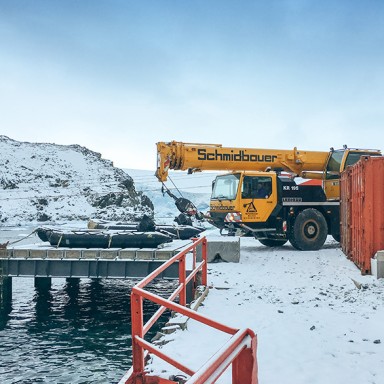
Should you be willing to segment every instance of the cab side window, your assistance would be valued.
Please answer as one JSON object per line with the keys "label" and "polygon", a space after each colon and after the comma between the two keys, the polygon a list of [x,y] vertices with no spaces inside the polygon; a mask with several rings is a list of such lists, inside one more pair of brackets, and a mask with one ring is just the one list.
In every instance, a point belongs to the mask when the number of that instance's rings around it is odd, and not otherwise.
{"label": "cab side window", "polygon": [[271,177],[253,176],[245,176],[243,180],[242,189],[242,198],[262,199],[266,199],[271,195],[272,191],[272,181]]}

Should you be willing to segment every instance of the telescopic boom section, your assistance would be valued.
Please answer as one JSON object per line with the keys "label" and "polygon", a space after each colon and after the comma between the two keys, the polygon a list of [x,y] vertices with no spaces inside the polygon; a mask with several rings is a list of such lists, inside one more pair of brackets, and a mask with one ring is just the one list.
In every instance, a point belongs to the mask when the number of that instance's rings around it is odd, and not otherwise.
{"label": "telescopic boom section", "polygon": [[230,171],[244,170],[245,171],[264,171],[269,167],[273,170],[279,170],[293,173],[299,175],[304,171],[323,171],[329,154],[329,152],[315,151],[302,151],[295,148],[291,150],[264,149],[250,148],[240,148],[224,147],[218,144],[208,144],[186,143],[173,141],[168,143],[162,142],[157,143],[157,166],[156,175],[159,181],[163,182],[167,180],[168,170],[190,170],[191,172],[207,170]]}

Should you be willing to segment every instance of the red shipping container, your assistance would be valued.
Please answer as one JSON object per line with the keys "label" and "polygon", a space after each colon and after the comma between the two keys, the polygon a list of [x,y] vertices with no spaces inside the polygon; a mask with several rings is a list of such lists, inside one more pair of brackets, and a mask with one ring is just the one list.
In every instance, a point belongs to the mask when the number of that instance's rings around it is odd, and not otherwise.
{"label": "red shipping container", "polygon": [[384,249],[384,157],[363,156],[355,165],[349,167],[342,173],[340,189],[341,195],[340,209],[341,231],[341,243],[343,252],[358,266],[363,274],[367,274],[371,273],[371,258],[375,255],[377,251]]}

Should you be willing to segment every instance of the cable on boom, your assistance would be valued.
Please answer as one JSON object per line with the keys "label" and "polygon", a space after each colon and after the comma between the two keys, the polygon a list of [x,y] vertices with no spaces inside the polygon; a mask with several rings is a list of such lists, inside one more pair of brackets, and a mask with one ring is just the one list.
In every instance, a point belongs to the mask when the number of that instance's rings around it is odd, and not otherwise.
{"label": "cable on boom", "polygon": [[[204,216],[190,200],[183,197],[176,197],[163,182],[161,190],[163,194],[168,194],[175,202],[177,209],[182,213],[174,219],[180,225],[192,225],[192,217],[195,217],[198,221],[204,220]],[[175,185],[177,190],[181,193]]]}

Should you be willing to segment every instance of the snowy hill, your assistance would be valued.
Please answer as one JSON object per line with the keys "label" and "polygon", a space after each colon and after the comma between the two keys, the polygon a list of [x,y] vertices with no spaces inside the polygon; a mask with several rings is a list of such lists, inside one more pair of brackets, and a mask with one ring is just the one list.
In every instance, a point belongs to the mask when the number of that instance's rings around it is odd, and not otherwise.
{"label": "snowy hill", "polygon": [[[129,221],[141,218],[144,213],[155,216],[158,222],[171,222],[179,213],[172,198],[161,192],[161,184],[154,175],[154,171],[115,168],[110,160],[103,159],[102,155],[79,145],[66,146],[47,143],[39,143],[19,142],[5,136],[0,136],[1,163],[0,186],[0,222],[8,226],[32,223],[52,223],[87,220],[92,217],[110,220],[122,220]],[[166,185],[176,197],[182,196],[192,201],[201,212],[208,211],[212,182],[218,173],[208,172],[189,175],[185,172],[171,171]]]}
{"label": "snowy hill", "polygon": [[1,163],[0,186],[0,221],[5,225],[15,225],[38,222],[54,222],[78,220],[87,220],[91,217],[113,220],[132,220],[141,218],[144,213],[153,215],[153,206],[150,200],[141,192],[136,192],[133,180],[123,170],[114,167],[111,161],[103,159],[100,154],[78,145],[72,145],[68,146],[44,143],[19,142],[4,136],[0,136]]}

